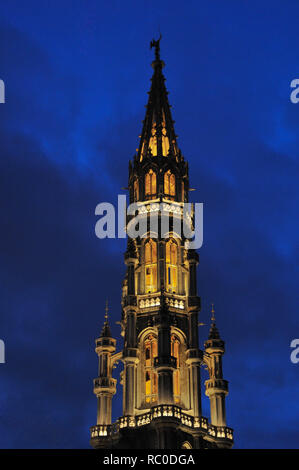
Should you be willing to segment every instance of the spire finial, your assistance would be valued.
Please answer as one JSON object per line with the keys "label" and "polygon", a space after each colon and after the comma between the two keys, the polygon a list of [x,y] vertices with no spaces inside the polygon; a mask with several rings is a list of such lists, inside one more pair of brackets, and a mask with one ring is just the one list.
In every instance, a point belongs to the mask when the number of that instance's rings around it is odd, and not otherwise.
{"label": "spire finial", "polygon": [[209,339],[220,339],[220,337],[216,324],[215,311],[214,307],[214,303],[211,303],[211,325],[209,335]]}
{"label": "spire finial", "polygon": [[108,299],[106,299],[105,315],[104,318],[105,318],[105,322],[108,322],[108,313],[109,309],[108,304]]}
{"label": "spire finial", "polygon": [[101,334],[100,336],[103,337],[111,337],[111,333],[109,324],[108,319],[108,309],[109,311],[108,304],[108,300],[107,298],[106,302],[104,318],[104,322]]}
{"label": "spire finial", "polygon": [[211,315],[212,313],[211,318],[211,320],[214,324],[216,320],[215,317],[214,303],[212,303],[211,306]]}
{"label": "spire finial", "polygon": [[160,61],[160,41],[162,37],[161,33],[160,32],[160,36],[158,40],[154,40],[153,38],[150,44],[150,45],[151,50],[154,46],[155,50],[155,57],[156,61]]}

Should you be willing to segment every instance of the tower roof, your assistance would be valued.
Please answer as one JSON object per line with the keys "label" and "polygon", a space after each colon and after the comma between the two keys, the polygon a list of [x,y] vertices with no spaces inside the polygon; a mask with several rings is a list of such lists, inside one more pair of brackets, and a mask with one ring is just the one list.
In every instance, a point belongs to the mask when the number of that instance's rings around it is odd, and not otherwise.
{"label": "tower roof", "polygon": [[105,314],[104,317],[105,318],[102,330],[100,336],[101,337],[105,337],[110,338],[112,337],[109,323],[108,318],[108,300],[106,300]]}
{"label": "tower roof", "polygon": [[151,40],[150,47],[155,47],[155,59],[152,64],[154,71],[151,81],[152,82],[144,121],[140,142],[137,154],[137,160],[141,161],[146,158],[158,156],[159,157],[170,157],[178,159],[182,158],[177,145],[177,137],[174,130],[174,122],[172,118],[170,107],[168,100],[168,93],[165,86],[165,78],[162,71],[165,64],[160,58],[160,44],[161,36],[157,41]]}

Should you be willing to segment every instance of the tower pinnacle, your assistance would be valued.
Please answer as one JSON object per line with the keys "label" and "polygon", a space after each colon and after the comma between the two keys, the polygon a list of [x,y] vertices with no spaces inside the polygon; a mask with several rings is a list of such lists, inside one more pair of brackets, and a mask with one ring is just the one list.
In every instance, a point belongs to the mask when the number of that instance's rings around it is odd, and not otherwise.
{"label": "tower pinnacle", "polygon": [[104,318],[104,322],[101,334],[100,336],[110,338],[111,336],[111,332],[109,323],[108,318],[108,310],[109,312],[108,304],[108,300],[107,298],[106,302]]}
{"label": "tower pinnacle", "polygon": [[214,324],[216,320],[215,318],[215,314],[214,305],[212,302],[211,307],[211,314],[212,312],[211,318],[211,320]]}
{"label": "tower pinnacle", "polygon": [[209,339],[220,339],[220,337],[219,332],[217,328],[216,323],[215,312],[214,305],[212,302],[211,307],[211,326],[209,334]]}
{"label": "tower pinnacle", "polygon": [[106,300],[105,315],[105,321],[108,322],[108,310],[109,312],[108,303],[108,299]]}
{"label": "tower pinnacle", "polygon": [[160,32],[160,36],[158,40],[155,40],[153,39],[150,44],[150,45],[151,50],[154,46],[155,50],[155,55],[156,61],[160,61],[160,41],[162,37],[161,33]]}

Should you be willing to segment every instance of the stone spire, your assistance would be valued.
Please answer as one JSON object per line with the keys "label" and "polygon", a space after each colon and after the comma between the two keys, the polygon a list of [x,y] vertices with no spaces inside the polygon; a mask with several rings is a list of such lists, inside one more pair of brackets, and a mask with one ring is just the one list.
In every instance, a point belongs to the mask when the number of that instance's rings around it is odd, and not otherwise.
{"label": "stone spire", "polygon": [[100,337],[112,338],[110,337],[112,337],[109,323],[108,318],[108,314],[109,310],[108,305],[108,300],[106,300],[106,305],[105,309],[104,322],[102,330]]}
{"label": "stone spire", "polygon": [[165,64],[160,58],[160,45],[161,35],[158,41],[152,40],[150,46],[155,48],[155,59],[152,63],[154,73],[151,80],[152,84],[150,89],[149,96],[145,118],[143,122],[143,126],[140,143],[136,157],[138,161],[152,157],[171,157],[178,160],[182,159],[180,152],[177,145],[177,137],[175,133],[173,121],[168,100],[168,92],[165,86],[165,78],[162,71]]}
{"label": "stone spire", "polygon": [[220,339],[220,335],[216,325],[216,321],[215,314],[214,305],[212,302],[211,307],[211,325],[209,335],[209,339]]}
{"label": "stone spire", "polygon": [[209,374],[209,380],[205,381],[206,394],[210,400],[210,405],[211,423],[216,426],[226,426],[225,398],[228,393],[228,382],[223,378],[222,363],[222,357],[225,351],[225,343],[220,337],[216,324],[214,305],[212,303],[211,316],[211,326],[208,339],[205,343],[205,350],[207,354],[207,359]]}

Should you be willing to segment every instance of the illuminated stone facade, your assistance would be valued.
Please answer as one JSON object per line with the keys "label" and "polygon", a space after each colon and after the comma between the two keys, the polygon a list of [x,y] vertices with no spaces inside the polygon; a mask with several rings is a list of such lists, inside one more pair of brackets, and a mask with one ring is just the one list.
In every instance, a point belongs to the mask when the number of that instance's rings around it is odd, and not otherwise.
{"label": "illuminated stone facade", "polygon": [[[154,72],[139,148],[129,168],[129,186],[130,202],[138,202],[143,217],[147,218],[155,210],[160,218],[163,211],[171,213],[169,231],[164,239],[160,232],[154,233],[148,223],[144,235],[135,239],[129,237],[125,260],[127,271],[122,292],[122,313],[121,324],[124,346],[121,352],[116,353],[116,340],[112,338],[107,317],[100,337],[96,341],[96,351],[99,357],[99,377],[94,380],[94,389],[98,402],[97,425],[91,428],[91,445],[95,448],[136,448],[163,449],[231,447],[233,443],[233,431],[226,426],[225,399],[228,392],[228,383],[222,377],[222,356],[224,352],[224,344],[219,335],[213,314],[209,337],[205,344],[205,351],[199,350],[198,325],[198,314],[200,310],[200,299],[197,294],[196,271],[199,259],[195,250],[186,248],[184,236],[176,237],[175,227],[185,223],[183,213],[183,203],[188,202],[189,183],[188,166],[178,147],[162,71],[164,64],[159,55],[159,41],[155,41],[155,59],[152,64]],[[112,376],[113,365],[120,360],[125,364],[120,378],[123,388],[123,415],[112,425],[111,418],[112,398],[116,391],[116,380]],[[200,370],[202,366],[207,367],[210,379],[205,382],[206,393],[210,398],[211,421],[202,416]],[[128,216],[127,227],[131,220]]]}

